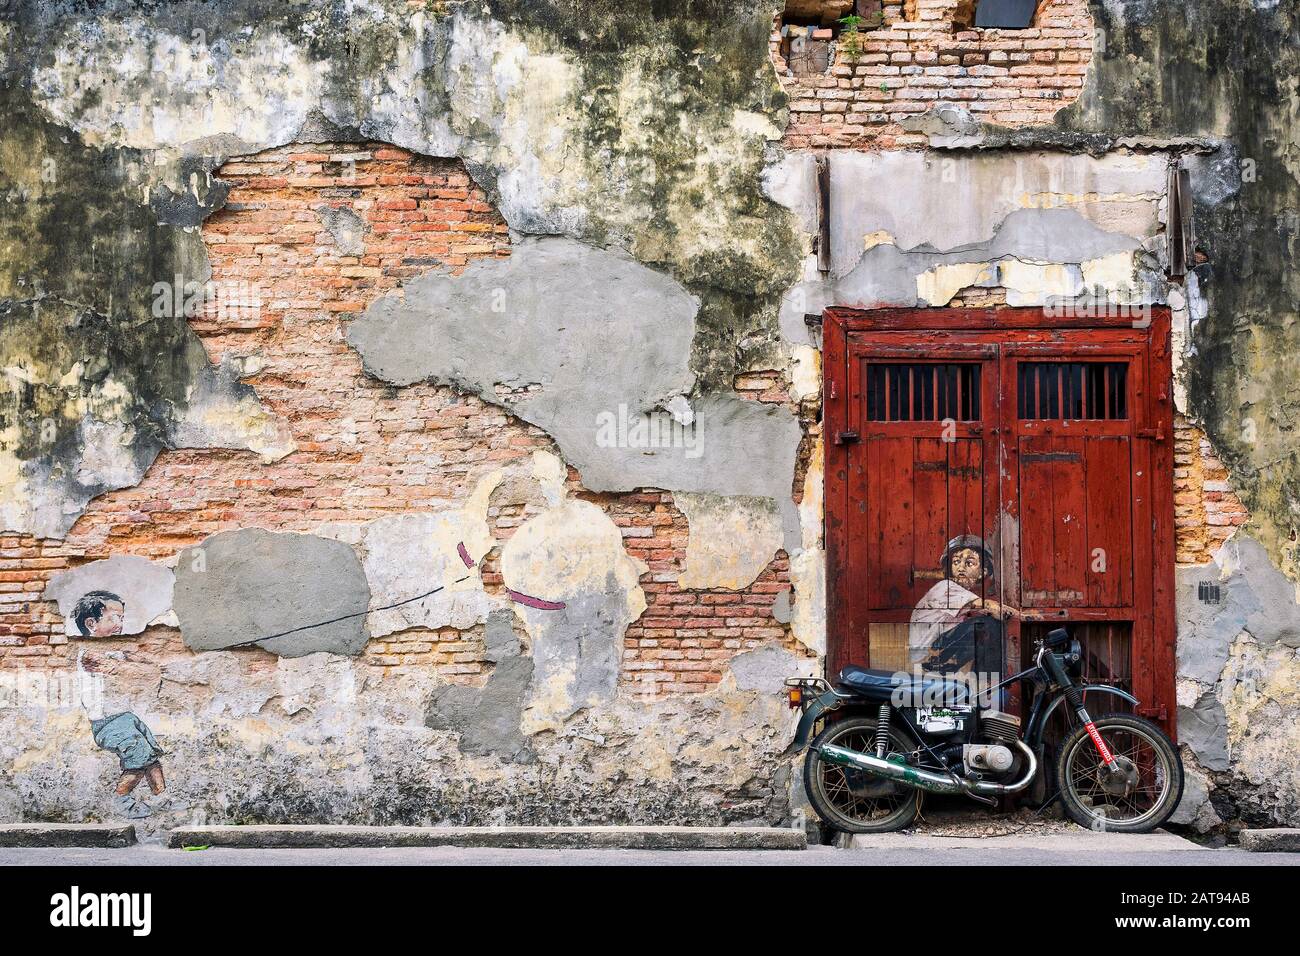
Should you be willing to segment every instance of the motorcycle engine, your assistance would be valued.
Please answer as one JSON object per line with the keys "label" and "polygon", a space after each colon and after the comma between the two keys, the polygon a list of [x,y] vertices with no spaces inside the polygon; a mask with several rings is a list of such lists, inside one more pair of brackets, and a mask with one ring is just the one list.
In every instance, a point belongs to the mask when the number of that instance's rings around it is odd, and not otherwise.
{"label": "motorcycle engine", "polygon": [[985,711],[980,714],[980,729],[986,737],[1004,744],[1011,744],[1019,738],[1021,722],[1019,717],[999,711]]}
{"label": "motorcycle engine", "polygon": [[982,771],[998,773],[1009,771],[1014,764],[1015,756],[1010,747],[1020,736],[1020,720],[1017,716],[994,710],[980,713],[979,728],[984,737],[995,743],[966,744],[962,750],[963,765],[966,771]]}
{"label": "motorcycle engine", "polygon": [[1000,773],[1010,770],[1014,762],[1014,757],[1010,749],[998,744],[969,744],[962,747],[963,765],[966,771],[985,771]]}

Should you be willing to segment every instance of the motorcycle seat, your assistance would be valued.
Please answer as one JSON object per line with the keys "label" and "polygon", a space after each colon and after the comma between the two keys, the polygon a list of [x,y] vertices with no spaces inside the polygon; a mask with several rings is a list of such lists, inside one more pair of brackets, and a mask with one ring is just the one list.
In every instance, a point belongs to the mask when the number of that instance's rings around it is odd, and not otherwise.
{"label": "motorcycle seat", "polygon": [[872,669],[849,665],[840,671],[838,682],[840,689],[870,700],[889,701],[898,691],[904,706],[912,706],[944,704],[952,706],[971,706],[971,688],[965,680],[942,678],[937,675],[918,676],[914,674],[880,669]]}

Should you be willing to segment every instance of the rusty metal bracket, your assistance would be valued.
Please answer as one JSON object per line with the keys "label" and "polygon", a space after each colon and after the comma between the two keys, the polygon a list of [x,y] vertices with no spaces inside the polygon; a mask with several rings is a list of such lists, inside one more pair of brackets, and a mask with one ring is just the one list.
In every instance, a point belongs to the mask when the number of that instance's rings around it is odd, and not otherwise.
{"label": "rusty metal bracket", "polygon": [[1195,238],[1193,212],[1193,201],[1189,170],[1179,160],[1175,165],[1171,165],[1168,186],[1168,220],[1167,231],[1168,274],[1171,279],[1182,279],[1195,265]]}
{"label": "rusty metal bracket", "polygon": [[817,254],[818,270],[824,275],[830,274],[831,266],[831,229],[830,225],[831,207],[830,189],[831,189],[829,156],[820,153],[815,160],[818,217]]}

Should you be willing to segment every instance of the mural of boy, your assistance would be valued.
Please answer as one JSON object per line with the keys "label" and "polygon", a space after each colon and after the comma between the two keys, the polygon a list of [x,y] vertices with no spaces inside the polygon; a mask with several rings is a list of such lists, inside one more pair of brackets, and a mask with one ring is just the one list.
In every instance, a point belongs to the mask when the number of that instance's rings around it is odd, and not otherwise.
{"label": "mural of boy", "polygon": [[[167,787],[160,759],[165,752],[148,726],[133,712],[110,706],[111,712],[106,714],[103,696],[96,695],[82,704],[90,721],[91,734],[96,745],[115,754],[119,760],[121,775],[115,788],[114,810],[128,818],[140,819],[151,815],[151,807],[132,794],[143,779],[155,796],[161,798]],[[121,600],[109,592],[90,592],[78,602],[74,615],[79,628],[85,636],[109,636],[120,631]],[[78,671],[98,672],[103,662],[81,652],[78,656]],[[112,630],[114,615],[117,619],[116,630]],[[115,700],[119,707],[125,701]]]}
{"label": "mural of boy", "polygon": [[72,615],[78,629],[83,636],[92,637],[106,637],[120,635],[122,631],[125,612],[125,602],[117,594],[107,591],[92,591],[85,594],[79,599],[74,607]]}
{"label": "mural of boy", "polygon": [[1019,614],[1014,608],[981,596],[984,582],[993,576],[993,558],[981,537],[965,533],[949,541],[941,560],[944,578],[931,587],[914,608],[909,626],[909,656],[913,664],[941,672],[975,671],[982,674],[1002,674],[1004,652],[1003,621]]}
{"label": "mural of boy", "polygon": [[165,753],[148,726],[131,711],[116,713],[91,720],[92,737],[97,745],[116,754],[119,759],[121,776],[115,790],[114,808],[128,818],[139,819],[150,815],[151,808],[131,794],[142,780],[146,780],[151,791],[157,797],[164,793],[166,785],[163,770],[158,758]]}

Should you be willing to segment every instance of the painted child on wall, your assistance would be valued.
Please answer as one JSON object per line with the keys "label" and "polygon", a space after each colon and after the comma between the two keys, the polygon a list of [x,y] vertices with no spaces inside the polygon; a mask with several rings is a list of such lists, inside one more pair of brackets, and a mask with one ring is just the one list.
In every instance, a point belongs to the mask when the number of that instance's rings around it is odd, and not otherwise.
{"label": "painted child on wall", "polygon": [[[103,714],[103,701],[96,700],[88,707],[92,737],[98,746],[117,755],[120,764],[121,776],[115,789],[114,809],[131,819],[140,819],[152,813],[150,807],[132,795],[143,779],[157,798],[164,793],[166,784],[159,758],[164,752],[150,729],[140,718],[130,711],[119,711]],[[121,635],[126,604],[118,594],[106,591],[92,591],[80,597],[73,610],[73,618],[80,633],[87,637],[108,637]]]}
{"label": "painted child on wall", "polygon": [[148,726],[132,712],[126,711],[91,719],[92,737],[98,746],[117,754],[122,774],[115,789],[114,809],[129,818],[138,819],[149,816],[152,811],[147,804],[133,796],[133,792],[144,779],[155,797],[161,797],[165,790],[165,778],[159,758],[164,752]]}
{"label": "painted child on wall", "polygon": [[77,602],[73,609],[72,616],[80,633],[87,637],[104,637],[121,635],[125,614],[125,604],[122,598],[115,593],[97,590],[86,593]]}
{"label": "painted child on wall", "polygon": [[1002,674],[1004,666],[1004,620],[1019,614],[1015,609],[981,595],[986,581],[991,581],[994,567],[992,556],[981,537],[967,533],[949,541],[941,560],[944,578],[931,587],[914,608],[909,626],[909,655],[911,663],[927,670],[949,673],[974,671],[981,674]]}

